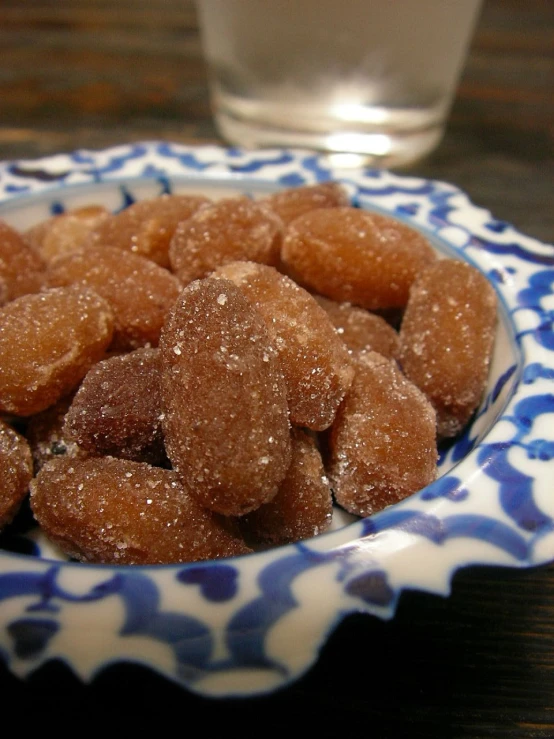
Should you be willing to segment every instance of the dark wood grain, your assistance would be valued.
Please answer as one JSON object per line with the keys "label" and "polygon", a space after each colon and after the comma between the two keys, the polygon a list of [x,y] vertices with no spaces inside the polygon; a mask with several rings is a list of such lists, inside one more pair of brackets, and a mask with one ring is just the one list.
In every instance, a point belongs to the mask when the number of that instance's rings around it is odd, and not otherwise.
{"label": "dark wood grain", "polygon": [[[28,727],[32,720],[43,728],[66,723],[72,732],[86,726],[102,729],[118,721],[121,726],[167,732],[176,719],[179,733],[190,733],[199,720],[203,737],[226,736],[232,730],[242,737],[300,736],[299,725],[309,720],[310,736],[433,737],[553,739],[554,735],[554,565],[523,571],[475,568],[456,574],[449,599],[414,592],[403,595],[397,616],[388,623],[359,614],[343,622],[323,649],[318,664],[295,684],[269,697],[215,703],[192,695],[141,668],[112,668],[85,687],[61,665],[22,682],[0,667],[0,694],[4,716],[19,715]],[[192,1],[188,0],[0,0],[0,159],[30,158],[77,148],[98,148],[130,141],[160,139],[190,143],[222,143],[211,119],[206,75]],[[428,159],[411,166],[409,173],[450,181],[467,191],[474,201],[531,236],[554,243],[554,3],[550,0],[486,0],[442,144]],[[20,701],[24,712],[15,714]]]}

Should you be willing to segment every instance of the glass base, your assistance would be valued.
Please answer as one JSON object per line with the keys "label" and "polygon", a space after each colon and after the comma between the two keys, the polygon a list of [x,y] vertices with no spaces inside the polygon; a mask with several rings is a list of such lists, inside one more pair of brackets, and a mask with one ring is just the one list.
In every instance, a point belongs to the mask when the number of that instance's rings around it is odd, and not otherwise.
{"label": "glass base", "polygon": [[271,147],[315,150],[327,154],[331,163],[335,166],[347,168],[370,167],[389,168],[406,166],[425,157],[437,147],[444,133],[444,125],[435,121],[421,128],[393,128],[389,130],[375,126],[362,131],[358,125],[350,130],[348,126],[336,127],[331,131],[302,129],[296,130],[284,125],[268,123],[259,119],[246,119],[232,115],[228,110],[221,109],[215,113],[215,121],[220,133],[230,144],[249,149],[266,148]]}

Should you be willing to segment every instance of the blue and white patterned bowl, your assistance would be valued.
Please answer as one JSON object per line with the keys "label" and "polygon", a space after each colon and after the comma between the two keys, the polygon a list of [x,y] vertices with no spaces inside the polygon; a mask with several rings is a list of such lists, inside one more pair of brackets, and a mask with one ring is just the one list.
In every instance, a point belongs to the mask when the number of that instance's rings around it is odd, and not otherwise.
{"label": "blue and white patterned bowl", "polygon": [[31,531],[24,554],[5,548],[0,553],[0,656],[14,674],[23,678],[51,660],[63,660],[85,683],[110,664],[124,662],[146,665],[193,692],[208,697],[250,696],[270,692],[297,679],[317,661],[319,649],[339,622],[350,613],[361,612],[392,619],[400,593],[409,588],[447,596],[454,571],[467,565],[482,564],[523,568],[554,561],[554,336],[552,328],[554,269],[554,247],[524,236],[470,202],[464,192],[449,184],[379,171],[340,172],[312,153],[273,151],[249,153],[212,147],[193,148],[174,144],[152,142],[0,164],[0,218],[21,229],[70,207],[94,203],[116,210],[136,200],[168,192],[202,192],[215,197],[246,192],[255,196],[287,186],[338,178],[345,184],[355,205],[386,212],[425,232],[440,252],[470,261],[484,272],[500,296],[500,317],[492,367],[484,401],[469,428],[440,459],[441,478],[414,496],[369,518],[353,521],[336,515],[332,531],[308,541],[234,559],[170,566],[93,566],[64,561],[52,546]]}

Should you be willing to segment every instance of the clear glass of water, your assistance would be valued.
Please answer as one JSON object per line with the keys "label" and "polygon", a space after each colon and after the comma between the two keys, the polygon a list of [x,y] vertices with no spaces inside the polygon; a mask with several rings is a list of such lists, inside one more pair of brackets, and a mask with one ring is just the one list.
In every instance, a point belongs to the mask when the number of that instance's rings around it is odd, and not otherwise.
{"label": "clear glass of water", "polygon": [[291,0],[196,0],[205,58],[208,66],[215,122],[222,136],[232,144],[249,148],[274,147],[310,148],[329,153],[337,162],[391,167],[411,163],[432,151],[440,142],[480,10],[482,0]]}

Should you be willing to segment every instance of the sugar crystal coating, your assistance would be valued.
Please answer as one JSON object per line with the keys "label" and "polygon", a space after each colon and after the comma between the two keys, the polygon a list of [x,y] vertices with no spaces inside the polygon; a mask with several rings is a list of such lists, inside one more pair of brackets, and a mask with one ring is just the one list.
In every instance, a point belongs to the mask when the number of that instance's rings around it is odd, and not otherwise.
{"label": "sugar crystal coating", "polygon": [[31,452],[26,439],[5,422],[0,419],[0,531],[6,525],[11,522],[28,492],[28,487],[33,474],[33,465]]}
{"label": "sugar crystal coating", "polygon": [[0,308],[0,411],[28,417],[45,409],[73,390],[93,364],[101,358],[112,339],[114,323],[113,315],[109,304],[93,290],[73,286],[53,289],[40,293],[23,296]]}
{"label": "sugar crystal coating", "polygon": [[423,235],[394,218],[351,207],[338,207],[313,210],[296,219],[289,225],[284,238],[281,257],[287,273],[301,284],[313,291],[339,302],[349,302],[369,310],[402,307],[406,304],[411,284],[421,269],[436,258],[429,242]]}
{"label": "sugar crystal coating", "polygon": [[269,208],[279,216],[285,225],[309,211],[319,208],[326,208],[346,206],[350,204],[346,189],[338,182],[329,181],[311,185],[286,188],[259,199],[257,202]]}
{"label": "sugar crystal coating", "polygon": [[291,453],[290,431],[285,385],[278,360],[263,320],[235,285],[229,281],[206,278],[192,283],[184,289],[169,316],[161,338],[163,425],[166,449],[172,464],[186,488],[204,506],[225,515],[242,515],[269,501],[276,493],[288,469]]}
{"label": "sugar crystal coating", "polygon": [[267,264],[276,264],[281,246],[283,225],[277,216],[246,197],[224,198],[198,212],[186,222],[179,224],[171,241],[169,255],[172,269],[184,285],[195,279],[206,277],[217,266],[241,259]]}
{"label": "sugar crystal coating", "polygon": [[331,524],[332,512],[332,498],[329,480],[326,476],[321,456],[313,436],[300,428],[292,428],[292,461],[277,494],[272,500],[241,519],[241,529],[247,541],[257,544],[279,545],[307,539],[327,530]]}
{"label": "sugar crystal coating", "polygon": [[440,437],[451,437],[457,434],[469,420],[481,400],[487,380],[494,341],[497,309],[496,293],[484,275],[468,263],[450,259],[443,259],[425,269],[414,284],[401,326],[401,363],[404,372],[429,398],[437,413],[437,432]]}
{"label": "sugar crystal coating", "polygon": [[161,425],[160,371],[159,350],[152,348],[140,348],[133,351],[98,362],[85,376],[66,414],[63,431],[65,436],[89,452],[98,455],[107,455],[162,465],[166,460]]}
{"label": "sugar crystal coating", "polygon": [[400,339],[397,331],[381,316],[348,303],[340,303],[321,296],[315,295],[315,299],[327,313],[341,338],[347,346],[350,352],[375,351],[391,359],[397,359],[400,349]]}
{"label": "sugar crystal coating", "polygon": [[99,223],[92,231],[86,241],[85,246],[106,246],[113,247],[145,257],[164,267],[169,267],[168,249],[170,241],[178,224],[190,218],[197,210],[211,202],[209,198],[201,195],[185,194],[166,194],[136,202]]}
{"label": "sugar crystal coating", "polygon": [[112,349],[132,349],[148,345],[157,346],[160,334],[167,312],[178,296],[181,286],[177,278],[164,268],[144,257],[112,247],[101,247],[95,246],[79,252],[60,257],[50,264],[47,273],[48,285],[55,286],[77,284],[92,288],[110,304],[115,318],[114,334]]}
{"label": "sugar crystal coating", "polygon": [[340,339],[326,313],[308,292],[272,267],[248,262],[233,262],[214,271],[213,276],[231,280],[238,286],[253,306],[262,316],[279,356],[286,382],[291,422],[296,425],[319,431],[328,427],[332,422],[339,404],[352,380],[353,370],[346,347]]}
{"label": "sugar crystal coating", "polygon": [[45,264],[41,256],[27,244],[21,234],[0,218],[0,282],[3,288],[0,292],[0,305],[23,295],[39,292],[43,284]]}
{"label": "sugar crystal coating", "polygon": [[375,352],[360,354],[353,383],[338,413],[329,435],[330,458],[327,468],[336,502],[354,515],[367,516],[400,501],[424,487],[436,478],[437,470],[436,420],[434,410],[421,391],[402,374],[394,362]]}
{"label": "sugar crystal coating", "polygon": [[31,506],[35,517],[49,538],[69,556],[84,562],[115,564],[153,564],[186,562],[244,554],[251,551],[232,527],[231,523],[203,509],[185,491],[175,472],[143,463],[109,457],[89,457],[85,459],[69,459],[63,457],[46,463],[31,483]]}

